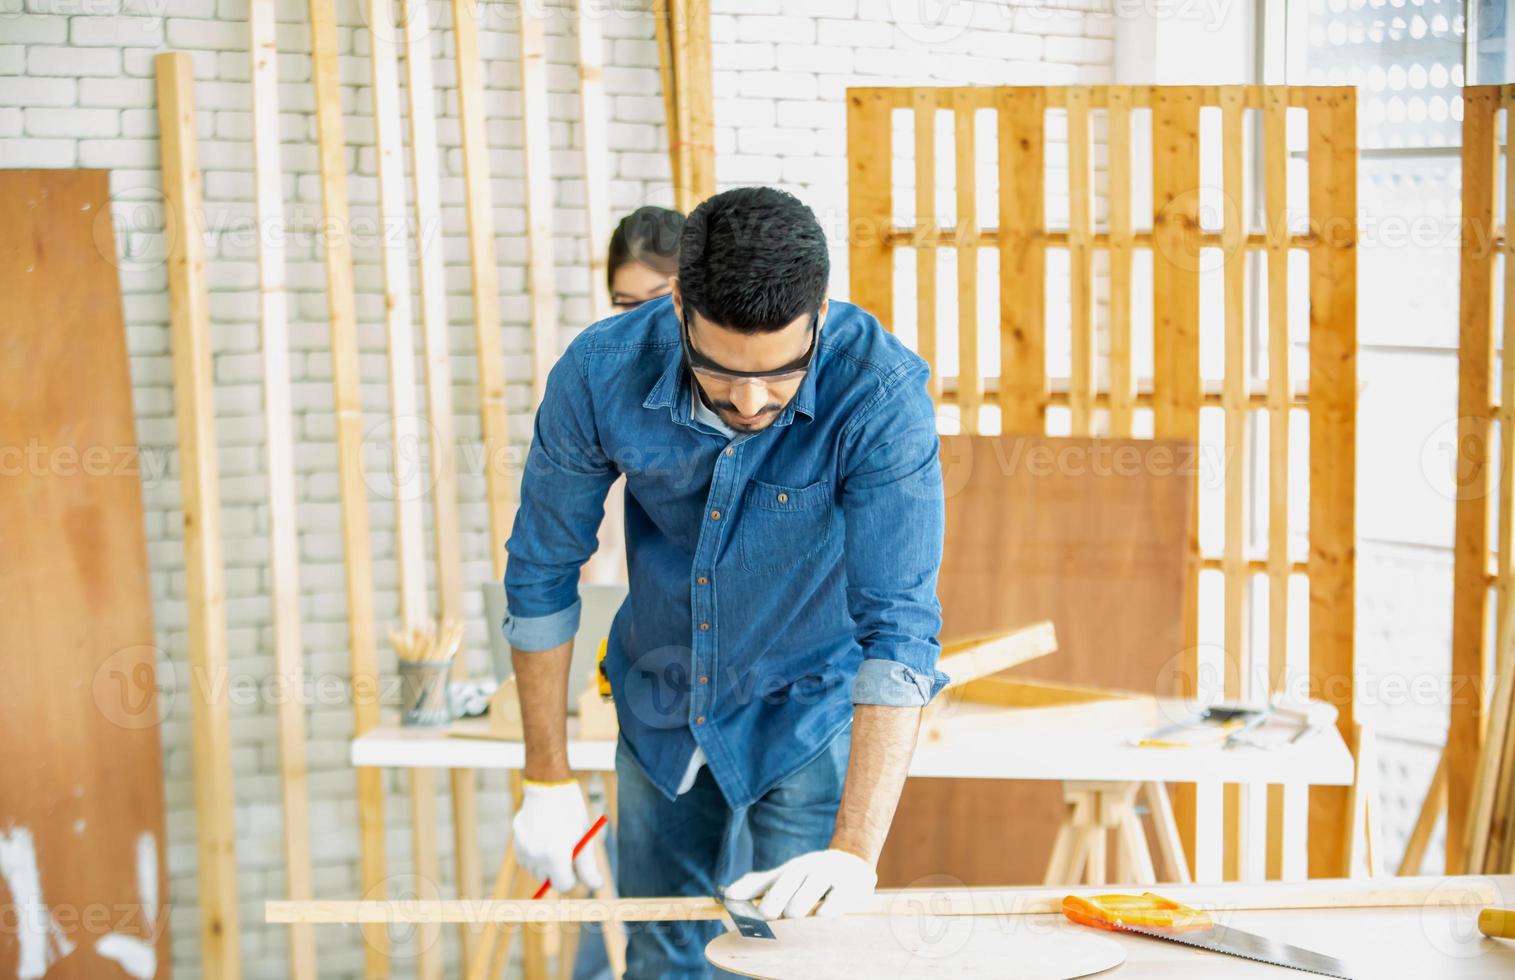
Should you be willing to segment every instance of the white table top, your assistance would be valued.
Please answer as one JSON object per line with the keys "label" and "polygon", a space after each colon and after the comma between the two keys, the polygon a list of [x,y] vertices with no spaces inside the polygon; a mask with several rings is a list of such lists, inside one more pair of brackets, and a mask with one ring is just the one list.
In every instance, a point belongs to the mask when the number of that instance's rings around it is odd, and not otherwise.
{"label": "white table top", "polygon": [[[1354,760],[1334,725],[1287,745],[1268,749],[1212,746],[1175,748],[1136,747],[1126,743],[1183,716],[1178,702],[1134,698],[1040,708],[1008,708],[969,703],[958,704],[921,736],[909,772],[916,777],[1030,780],[1345,785],[1352,781]],[[522,743],[455,736],[444,730],[416,729],[385,725],[352,741],[351,759],[354,766],[418,768],[517,769],[525,763]],[[572,770],[585,772],[614,770],[615,741],[569,739],[567,759]]]}

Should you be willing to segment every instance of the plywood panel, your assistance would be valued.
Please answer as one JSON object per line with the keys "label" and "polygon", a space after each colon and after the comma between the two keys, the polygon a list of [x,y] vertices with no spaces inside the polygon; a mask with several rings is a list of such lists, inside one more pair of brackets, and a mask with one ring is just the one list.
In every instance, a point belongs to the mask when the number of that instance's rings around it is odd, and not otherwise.
{"label": "plywood panel", "polygon": [[[107,172],[87,171],[0,171],[0,334],[0,443],[5,474],[0,483],[0,647],[5,653],[5,683],[0,686],[0,739],[7,756],[0,779],[0,848],[5,854],[0,901],[9,912],[0,934],[0,976],[20,976],[23,960],[45,966],[61,951],[47,936],[19,928],[14,904],[27,901],[20,857],[34,855],[41,903],[67,911],[99,906],[148,911],[115,927],[133,943],[142,943],[167,978],[170,951],[164,863],[164,808],[153,626],[138,449],[112,233]],[[61,933],[71,951],[46,975],[70,980],[119,974],[75,916]],[[151,885],[155,896],[141,895],[139,880]]]}
{"label": "plywood panel", "polygon": [[[1175,690],[1187,552],[1187,533],[1193,479],[1184,445],[1172,441],[964,435],[942,437],[942,454],[947,500],[947,532],[939,588],[943,609],[942,642],[994,634],[1044,619],[1052,619],[1058,636],[1058,652],[1009,671],[1010,676],[1169,694]],[[1056,784],[931,780],[910,780],[880,864],[881,881],[900,886],[928,874],[945,873],[972,884],[1041,882],[1064,802]],[[942,827],[994,827],[994,840],[1016,840],[1015,848],[986,847],[978,834],[943,834]]]}

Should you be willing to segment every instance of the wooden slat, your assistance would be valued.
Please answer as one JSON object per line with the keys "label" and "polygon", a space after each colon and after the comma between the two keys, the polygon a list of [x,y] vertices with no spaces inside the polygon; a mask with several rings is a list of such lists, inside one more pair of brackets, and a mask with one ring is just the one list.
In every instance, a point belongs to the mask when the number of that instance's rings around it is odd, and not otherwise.
{"label": "wooden slat", "polygon": [[1087,88],[1077,88],[1069,90],[1067,110],[1069,186],[1069,248],[1071,316],[1071,360],[1070,383],[1071,434],[1092,435],[1096,352],[1093,319],[1093,282],[1091,237],[1090,122]]}
{"label": "wooden slat", "polygon": [[527,223],[527,274],[533,371],[533,406],[541,403],[549,371],[559,355],[557,332],[557,307],[552,254],[554,192],[550,169],[550,138],[547,93],[544,8],[524,2],[518,6],[524,171]]}
{"label": "wooden slat", "polygon": [[[935,146],[936,118],[937,111],[929,89],[920,89],[917,94],[914,122],[915,163],[915,228],[922,238],[937,227],[936,203],[937,175]],[[940,401],[942,380],[938,357],[937,289],[938,253],[936,248],[923,244],[915,249],[916,273],[917,351],[930,367],[928,389],[934,401]]]}
{"label": "wooden slat", "polygon": [[710,0],[674,0],[675,6],[682,9],[685,25],[683,33],[685,54],[678,96],[682,104],[687,104],[687,128],[682,137],[687,144],[692,204],[697,204],[714,194],[716,189],[716,159],[714,147],[714,90],[712,73]]}
{"label": "wooden slat", "polygon": [[[1268,636],[1268,675],[1271,695],[1283,692],[1289,688],[1288,649],[1288,618],[1291,563],[1289,557],[1289,449],[1291,398],[1288,292],[1287,110],[1289,101],[1283,88],[1273,88],[1266,91],[1262,117],[1263,190],[1266,211],[1265,230],[1269,243],[1266,259],[1267,281],[1268,340],[1267,416],[1269,432],[1268,483],[1269,488],[1267,569],[1269,585]],[[1273,786],[1268,789],[1267,877],[1285,878],[1290,854],[1297,849],[1288,829],[1288,813],[1297,806],[1298,787]]]}
{"label": "wooden slat", "polygon": [[[1496,582],[1497,590],[1496,645],[1492,656],[1500,684],[1506,684],[1504,674],[1512,670],[1515,659],[1515,611],[1511,604],[1515,596],[1515,548],[1512,544],[1512,486],[1515,482],[1515,453],[1504,449],[1515,430],[1515,355],[1502,353],[1515,351],[1515,302],[1506,299],[1503,304],[1503,337],[1501,347],[1501,393],[1497,412],[1501,436],[1498,514],[1499,541],[1496,551]],[[1515,797],[1515,727],[1511,723],[1515,681],[1496,692],[1492,705],[1492,716],[1485,730],[1483,760],[1498,760],[1494,797],[1500,804],[1500,822],[1497,828],[1500,853],[1487,865],[1501,871],[1515,864],[1515,835],[1510,824]],[[1508,194],[1515,185],[1515,170],[1505,160],[1506,187],[1504,226],[1508,230],[1515,203]],[[1515,280],[1515,264],[1508,241],[1500,246],[1504,259],[1505,297]],[[1515,89],[1507,85],[1499,88],[1501,106],[1505,111],[1506,127],[1515,103]]]}
{"label": "wooden slat", "polygon": [[[955,228],[940,228],[923,235],[919,229],[895,226],[886,230],[885,235],[891,245],[915,245],[923,243],[940,247],[955,247],[957,243]],[[1071,244],[1070,232],[1065,229],[1043,229],[1037,236],[1045,247],[1066,248]],[[1221,248],[1225,243],[1220,232],[1211,231],[1196,231],[1191,234],[1191,240],[1202,248]],[[1251,251],[1265,251],[1272,243],[1264,233],[1253,233],[1242,237],[1241,248]],[[999,245],[1001,240],[1001,229],[997,226],[978,228],[977,236],[980,246]],[[1294,234],[1285,236],[1284,243],[1287,248],[1306,249],[1315,244],[1310,234]],[[1088,236],[1089,243],[1096,249],[1113,247],[1114,242],[1110,232],[1091,232]],[[1153,232],[1143,231],[1130,233],[1129,240],[1134,247],[1150,248],[1154,246]],[[1495,238],[1496,245],[1503,240]]]}
{"label": "wooden slat", "polygon": [[[1178,438],[1198,443],[1200,402],[1198,249],[1190,236],[1199,228],[1199,124],[1200,90],[1188,86],[1157,89],[1152,97],[1153,194],[1154,396],[1154,435],[1160,438]],[[1184,616],[1184,657],[1178,669],[1182,696],[1196,695],[1198,674],[1197,645],[1198,563],[1194,562],[1189,573]],[[1183,783],[1173,790],[1175,818],[1198,881],[1207,878],[1196,850],[1196,797],[1193,785]],[[1197,505],[1190,523],[1190,552],[1198,555]]]}
{"label": "wooden slat", "polygon": [[667,132],[671,179],[675,189],[675,208],[687,214],[686,202],[679,197],[677,188],[685,185],[681,172],[684,132],[680,127],[676,94],[670,0],[652,0],[652,10],[655,32],[655,40],[658,51],[659,74],[664,106],[665,127]]}
{"label": "wooden slat", "polygon": [[[436,152],[435,84],[432,72],[432,28],[427,0],[405,0],[405,38],[406,92],[411,110],[411,172],[421,278],[421,334],[426,352],[426,415],[432,435],[432,547],[435,554],[436,616],[441,623],[462,623],[465,617],[461,525],[458,515],[458,437],[453,417],[453,372],[447,320],[447,278],[442,251],[441,179]],[[449,769],[448,778],[453,794],[453,855],[458,865],[459,896],[476,898],[483,890],[479,861],[479,808],[476,777],[469,769]],[[441,882],[441,861],[436,853],[436,792],[433,774],[411,773],[412,834],[415,839],[415,871],[427,882]],[[420,939],[421,972],[435,963],[436,975],[441,975],[441,943],[427,944],[424,934]],[[468,677],[467,655],[461,654],[453,660],[453,677]],[[468,931],[463,930],[460,941],[468,945]]]}
{"label": "wooden slat", "polygon": [[694,161],[692,152],[693,126],[689,76],[690,67],[687,9],[688,0],[667,0],[673,88],[672,103],[677,122],[671,129],[680,135],[675,150],[674,191],[678,209],[686,214],[692,211],[698,201],[694,188]]}
{"label": "wooden slat", "polygon": [[597,321],[612,313],[606,281],[608,244],[610,237],[610,156],[603,73],[604,47],[601,24],[604,9],[590,0],[579,0],[576,18],[579,56],[580,106],[585,191],[586,241],[588,252],[589,292],[592,319]]}
{"label": "wooden slat", "polygon": [[971,435],[979,432],[983,397],[983,373],[980,361],[978,318],[978,275],[976,159],[976,139],[973,108],[966,101],[953,114],[957,244],[956,256],[958,288],[957,307],[959,374],[959,403],[962,431]]}
{"label": "wooden slat", "polygon": [[[339,72],[339,52],[334,7],[323,0],[310,0],[309,9],[318,150],[324,227],[338,230],[324,240],[327,301],[331,332],[333,387],[337,438],[339,495],[341,502],[348,635],[355,736],[364,734],[378,723],[379,691],[376,665],[370,523],[362,460],[364,436],[356,323],[354,281],[350,235],[340,233],[351,226],[346,181],[347,166]],[[362,894],[378,901],[387,892],[382,773],[377,768],[357,768],[360,865]],[[389,944],[387,930],[371,924],[363,930],[366,977],[388,976]]]}
{"label": "wooden slat", "polygon": [[[259,235],[259,289],[266,452],[268,471],[269,577],[273,625],[274,671],[289,691],[298,690],[303,674],[303,643],[300,608],[299,551],[294,474],[285,240],[280,235]],[[255,192],[258,228],[284,227],[278,98],[278,57],[274,0],[249,0],[249,27]],[[301,698],[283,697],[276,704],[277,740],[279,750],[286,891],[291,899],[309,899],[313,895],[309,825],[305,706]],[[317,975],[315,936],[311,927],[295,924],[289,932],[289,969],[292,980],[307,980]]]}
{"label": "wooden slat", "polygon": [[[1246,392],[1248,373],[1245,297],[1246,253],[1239,247],[1246,230],[1243,160],[1243,93],[1239,87],[1228,86],[1221,89],[1222,194],[1224,295],[1223,300],[1224,361],[1223,387],[1225,447],[1224,466],[1224,632],[1223,643],[1225,696],[1246,701],[1254,695],[1249,683],[1252,674],[1251,651],[1246,641],[1246,599],[1251,578],[1246,569],[1245,507],[1247,478],[1245,436],[1248,421]],[[1224,876],[1229,880],[1249,880],[1254,874],[1249,859],[1252,838],[1260,829],[1251,821],[1251,788],[1232,783],[1226,787],[1224,805]]]}
{"label": "wooden slat", "polygon": [[[201,178],[197,152],[192,59],[185,53],[164,53],[155,58],[166,223],[170,332],[182,494],[189,661],[195,678],[223,678],[229,668],[212,359]],[[211,978],[235,978],[241,975],[229,702],[211,682],[190,684],[202,975]]]}
{"label": "wooden slat", "polygon": [[1468,88],[1464,96],[1462,175],[1462,217],[1464,238],[1461,250],[1458,423],[1456,465],[1457,490],[1454,551],[1453,638],[1450,684],[1461,696],[1451,710],[1446,750],[1448,773],[1447,871],[1451,873],[1483,866],[1484,833],[1472,822],[1493,803],[1473,798],[1483,727],[1483,699],[1489,588],[1486,576],[1489,544],[1490,452],[1494,357],[1493,306],[1495,254],[1482,245],[1493,230],[1499,150],[1494,133],[1500,98],[1497,88]]}
{"label": "wooden slat", "polygon": [[493,577],[502,578],[507,558],[503,545],[512,525],[517,494],[515,480],[507,464],[510,445],[500,327],[499,283],[485,113],[483,70],[479,52],[476,12],[479,8],[469,0],[452,0],[469,249],[469,259],[485,474],[485,491],[490,533]]}
{"label": "wooden slat", "polygon": [[1000,315],[1001,349],[1000,382],[1001,431],[1005,433],[1042,433],[1047,403],[1045,297],[1045,250],[1040,235],[1044,227],[1044,177],[1045,89],[1002,89],[997,100],[1000,198]]}
{"label": "wooden slat", "polygon": [[889,109],[881,99],[849,89],[847,131],[848,147],[849,299],[876,317],[888,330],[893,328],[893,249],[884,241],[883,231],[892,226],[892,148],[888,135],[892,128]]}
{"label": "wooden slat", "polygon": [[[1007,96],[1033,92],[1039,93],[1047,108],[1064,108],[1067,104],[1068,93],[1077,86],[966,86],[936,88],[939,107],[947,108],[965,92],[976,108],[992,108]],[[894,108],[907,108],[913,97],[914,87],[870,87],[851,89],[872,94]],[[1174,86],[1127,86],[1134,109],[1155,107],[1164,93],[1174,90]],[[1317,86],[1313,87],[1291,87],[1286,90],[1289,108],[1308,108],[1309,94],[1313,91],[1329,91],[1347,86]],[[1094,109],[1108,108],[1111,91],[1122,86],[1094,85],[1085,87],[1089,94],[1089,106]],[[1242,86],[1245,108],[1262,108],[1269,86],[1263,85]],[[1182,86],[1195,93],[1202,105],[1219,105],[1220,86]]]}
{"label": "wooden slat", "polygon": [[1435,826],[1446,808],[1447,770],[1446,756],[1444,751],[1440,757],[1425,798],[1407,842],[1401,863],[1396,873],[1400,876],[1413,876],[1418,875]]}
{"label": "wooden slat", "polygon": [[[1338,709],[1338,727],[1344,738],[1355,736],[1355,528],[1357,369],[1356,244],[1357,186],[1356,97],[1354,89],[1311,89],[1309,100],[1309,215],[1319,240],[1310,255],[1310,424],[1309,525],[1311,575],[1309,579],[1310,691]],[[1347,792],[1339,786],[1310,788],[1309,873],[1320,878],[1344,873],[1347,856],[1346,825]]]}
{"label": "wooden slat", "polygon": [[1109,278],[1110,316],[1109,422],[1111,435],[1122,438],[1132,435],[1135,400],[1131,315],[1132,235],[1131,190],[1131,140],[1130,91],[1128,87],[1111,87],[1109,94],[1107,141],[1109,160]]}

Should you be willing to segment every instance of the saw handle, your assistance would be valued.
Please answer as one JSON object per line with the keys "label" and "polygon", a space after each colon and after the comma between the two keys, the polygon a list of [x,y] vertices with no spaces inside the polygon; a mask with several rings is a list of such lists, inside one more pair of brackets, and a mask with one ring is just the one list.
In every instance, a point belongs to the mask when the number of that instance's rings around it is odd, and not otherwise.
{"label": "saw handle", "polygon": [[1515,910],[1490,906],[1481,910],[1478,919],[1478,929],[1484,935],[1492,938],[1515,939]]}
{"label": "saw handle", "polygon": [[1062,910],[1069,919],[1080,924],[1116,931],[1128,926],[1176,931],[1209,929],[1213,923],[1208,913],[1150,893],[1139,895],[1109,894],[1086,897],[1067,895],[1062,902]]}

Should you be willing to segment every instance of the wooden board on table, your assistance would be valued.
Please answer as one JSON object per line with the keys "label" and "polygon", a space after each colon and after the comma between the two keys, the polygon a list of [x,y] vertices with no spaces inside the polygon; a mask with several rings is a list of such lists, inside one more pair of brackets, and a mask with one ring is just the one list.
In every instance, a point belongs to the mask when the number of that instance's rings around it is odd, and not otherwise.
{"label": "wooden board on table", "polygon": [[[132,909],[129,919],[110,927],[154,959],[165,977],[170,954],[164,864],[164,803],[153,628],[142,495],[143,461],[138,454],[106,171],[0,171],[0,283],[0,385],[6,400],[0,415],[0,446],[39,448],[0,480],[0,649],[7,650],[5,684],[0,686],[0,741],[7,753],[0,785],[1,896],[5,902],[26,905],[32,895],[52,909]],[[23,956],[46,967],[62,950],[29,906],[22,919],[41,923],[41,934],[10,924],[0,930],[0,976],[23,976]],[[78,917],[59,925],[70,952],[46,973],[52,978],[91,978],[119,973]]]}
{"label": "wooden board on table", "polygon": [[[943,436],[943,465],[947,520],[946,543],[938,590],[943,606],[942,643],[1004,631],[1042,619],[1052,620],[1057,635],[1058,653],[1018,666],[1003,676],[1163,695],[1175,694],[1182,639],[1184,590],[1194,461],[1186,443],[1169,441],[1011,436]],[[970,884],[1040,882],[1064,806],[1056,784],[912,780],[906,786],[880,865],[881,882],[902,885],[927,874],[948,873]],[[1019,842],[1013,849],[999,846],[1005,839]]]}

